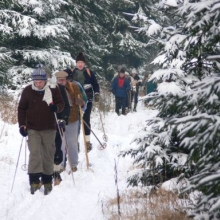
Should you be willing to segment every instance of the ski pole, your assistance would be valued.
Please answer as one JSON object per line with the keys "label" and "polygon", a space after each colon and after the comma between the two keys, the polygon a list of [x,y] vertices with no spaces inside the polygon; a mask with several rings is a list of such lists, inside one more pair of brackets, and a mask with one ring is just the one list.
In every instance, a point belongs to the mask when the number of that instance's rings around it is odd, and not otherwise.
{"label": "ski pole", "polygon": [[[79,110],[80,114],[81,122],[83,134],[84,143],[85,149],[86,164],[87,169],[89,169],[89,163],[88,152],[86,142],[85,135],[85,131],[83,123],[84,122],[83,117],[83,115],[81,107],[79,105]],[[80,98],[80,97],[81,96],[77,97]]]}
{"label": "ski pole", "polygon": [[106,148],[107,146],[107,144],[105,143],[102,144],[98,138],[89,126],[85,121],[84,119],[83,122],[87,127],[93,134],[99,143],[101,147],[99,148],[102,150]]}
{"label": "ski pole", "polygon": [[24,137],[22,137],[22,139],[21,143],[18,157],[15,171],[12,185],[11,190],[11,194],[12,192],[15,180],[17,169],[19,161],[21,151]]}
{"label": "ski pole", "polygon": [[[71,166],[70,159],[69,155],[67,142],[65,136],[64,131],[63,133],[59,126],[58,121],[58,119],[56,114],[54,111],[55,118],[59,133],[63,143],[65,144],[65,149],[67,153],[67,159],[69,163],[70,170],[71,170]],[[71,172],[72,176],[73,183],[75,186],[75,181],[74,179],[73,172]]]}

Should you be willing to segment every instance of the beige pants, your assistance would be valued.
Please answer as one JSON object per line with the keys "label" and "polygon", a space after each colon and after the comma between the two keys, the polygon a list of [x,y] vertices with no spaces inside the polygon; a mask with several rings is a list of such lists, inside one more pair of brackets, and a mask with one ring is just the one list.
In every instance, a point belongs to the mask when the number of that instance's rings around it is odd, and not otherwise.
{"label": "beige pants", "polygon": [[35,173],[42,173],[46,175],[52,175],[53,173],[54,156],[55,152],[55,140],[56,130],[44,130],[40,131],[34,130],[28,130],[28,147],[30,152],[29,157],[28,174]]}

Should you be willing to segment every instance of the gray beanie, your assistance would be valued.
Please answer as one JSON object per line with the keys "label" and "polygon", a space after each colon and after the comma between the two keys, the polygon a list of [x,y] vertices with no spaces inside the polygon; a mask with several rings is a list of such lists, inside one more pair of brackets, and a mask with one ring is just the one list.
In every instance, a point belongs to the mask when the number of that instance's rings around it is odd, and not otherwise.
{"label": "gray beanie", "polygon": [[40,66],[38,68],[34,69],[33,73],[32,74],[32,80],[47,80],[47,74],[45,70]]}

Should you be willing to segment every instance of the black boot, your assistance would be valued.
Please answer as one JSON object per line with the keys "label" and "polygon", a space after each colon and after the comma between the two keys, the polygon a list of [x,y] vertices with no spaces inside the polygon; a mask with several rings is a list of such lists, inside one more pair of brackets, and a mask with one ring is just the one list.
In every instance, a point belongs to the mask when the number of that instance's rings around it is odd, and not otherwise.
{"label": "black boot", "polygon": [[48,175],[42,174],[42,182],[44,186],[44,195],[48,195],[52,190],[52,175]]}
{"label": "black boot", "polygon": [[40,173],[31,173],[29,174],[30,190],[31,194],[33,194],[38,190],[41,188],[42,184],[40,180],[40,178],[42,174]]}
{"label": "black boot", "polygon": [[138,104],[135,104],[133,110],[134,112],[138,111],[136,109],[137,105]]}
{"label": "black boot", "polygon": [[45,183],[44,186],[44,195],[48,195],[52,190],[52,183]]}

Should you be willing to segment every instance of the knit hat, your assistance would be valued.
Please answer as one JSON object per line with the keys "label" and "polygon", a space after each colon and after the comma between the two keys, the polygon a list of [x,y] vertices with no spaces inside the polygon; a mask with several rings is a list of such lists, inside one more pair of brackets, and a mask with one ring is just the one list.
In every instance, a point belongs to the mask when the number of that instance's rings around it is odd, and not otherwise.
{"label": "knit hat", "polygon": [[39,65],[35,70],[34,68],[34,71],[32,73],[32,80],[47,80],[47,75],[44,69],[41,67],[44,67]]}
{"label": "knit hat", "polygon": [[137,73],[136,69],[134,67],[132,70],[132,73]]}
{"label": "knit hat", "polygon": [[68,74],[67,79],[68,80],[72,81],[73,79],[73,73],[71,69],[67,68],[68,69],[63,70]]}
{"label": "knit hat", "polygon": [[80,52],[76,58],[76,62],[81,61],[85,62],[85,58],[82,52]]}
{"label": "knit hat", "polygon": [[63,71],[60,71],[55,73],[56,78],[62,79],[66,79],[67,75],[68,76],[67,72]]}
{"label": "knit hat", "polygon": [[124,73],[125,75],[125,69],[122,67],[119,71],[119,73]]}

